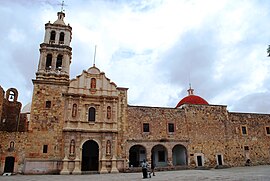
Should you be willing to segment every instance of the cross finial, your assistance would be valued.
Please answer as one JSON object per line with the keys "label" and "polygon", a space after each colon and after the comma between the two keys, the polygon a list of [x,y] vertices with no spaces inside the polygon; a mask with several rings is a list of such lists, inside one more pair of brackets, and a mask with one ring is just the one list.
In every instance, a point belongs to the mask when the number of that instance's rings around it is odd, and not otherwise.
{"label": "cross finial", "polygon": [[58,5],[61,5],[61,12],[65,11],[64,8],[64,6],[68,6],[64,3],[64,0],[63,0],[61,4]]}

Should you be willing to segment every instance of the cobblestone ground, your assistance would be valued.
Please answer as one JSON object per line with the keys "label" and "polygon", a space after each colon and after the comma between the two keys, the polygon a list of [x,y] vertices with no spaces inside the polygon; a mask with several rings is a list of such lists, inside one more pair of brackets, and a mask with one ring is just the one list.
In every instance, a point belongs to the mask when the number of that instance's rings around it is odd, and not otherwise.
{"label": "cobblestone ground", "polygon": [[108,174],[84,175],[22,175],[4,176],[0,176],[0,181],[52,181],[113,181],[136,181],[141,180],[164,181],[204,181],[208,180],[213,181],[219,180],[226,181],[270,181],[270,165],[265,166],[243,167],[230,168],[226,169],[197,170],[187,170],[175,171],[157,172],[156,176],[152,176],[152,178],[146,179],[142,179],[142,173],[130,173]]}

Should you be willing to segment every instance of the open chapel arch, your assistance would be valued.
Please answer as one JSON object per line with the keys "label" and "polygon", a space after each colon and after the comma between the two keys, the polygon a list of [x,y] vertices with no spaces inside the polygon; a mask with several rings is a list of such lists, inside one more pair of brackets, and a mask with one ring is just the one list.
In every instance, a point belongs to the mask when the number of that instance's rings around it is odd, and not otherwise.
{"label": "open chapel arch", "polygon": [[167,166],[167,162],[168,158],[167,148],[165,146],[158,144],[160,145],[155,145],[152,149],[151,151],[152,155],[153,156],[151,156],[154,161],[154,163],[157,167],[161,166],[159,167]]}
{"label": "open chapel arch", "polygon": [[145,159],[146,159],[146,151],[145,147],[144,147],[141,145],[136,145],[132,146],[129,150],[129,167],[139,167],[141,166],[141,162]]}
{"label": "open chapel arch", "polygon": [[174,146],[173,150],[172,151],[173,161],[173,165],[176,166],[183,166],[187,165],[187,148],[186,150],[185,146],[179,144],[179,145]]}
{"label": "open chapel arch", "polygon": [[82,156],[81,167],[81,171],[98,171],[99,165],[99,147],[97,143],[93,140],[89,140],[85,142],[82,147]]}

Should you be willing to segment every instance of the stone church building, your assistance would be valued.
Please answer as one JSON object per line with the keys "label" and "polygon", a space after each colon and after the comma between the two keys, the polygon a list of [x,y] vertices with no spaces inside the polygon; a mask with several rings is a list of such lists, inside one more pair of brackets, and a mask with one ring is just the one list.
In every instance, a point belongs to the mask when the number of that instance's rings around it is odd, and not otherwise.
{"label": "stone church building", "polygon": [[70,79],[70,69],[72,50],[70,44],[72,36],[72,29],[70,25],[66,25],[64,21],[65,14],[58,11],[58,18],[54,23],[48,22],[45,26],[45,35],[44,42],[40,44],[40,57],[35,79],[33,81],[33,91],[32,102],[21,110],[21,103],[17,101],[19,93],[14,87],[4,91],[0,85],[0,174],[7,173],[42,174],[52,173],[63,174],[104,173],[128,172],[138,170],[143,159],[147,159],[149,163],[155,164],[158,170],[170,170],[200,167],[213,168],[237,166],[266,164],[270,164],[270,114],[238,113],[228,111],[225,105],[212,105],[202,98],[194,95],[192,87],[188,91],[188,95],[179,101],[176,99],[176,107],[169,108],[159,107],[135,106],[128,105],[127,96],[128,88],[119,87],[94,65],[74,78]]}

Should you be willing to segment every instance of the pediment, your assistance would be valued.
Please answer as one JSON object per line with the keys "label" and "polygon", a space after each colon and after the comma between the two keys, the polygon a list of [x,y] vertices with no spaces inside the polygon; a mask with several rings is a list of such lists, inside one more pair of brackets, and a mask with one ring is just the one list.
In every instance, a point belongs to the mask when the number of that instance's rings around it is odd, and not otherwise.
{"label": "pediment", "polygon": [[75,78],[70,81],[70,83],[68,91],[69,94],[75,94],[94,95],[110,95],[117,94],[117,85],[113,82],[111,82],[109,78],[106,77],[104,72],[101,72],[98,68],[94,67],[90,67],[87,71],[85,70],[79,75]]}

